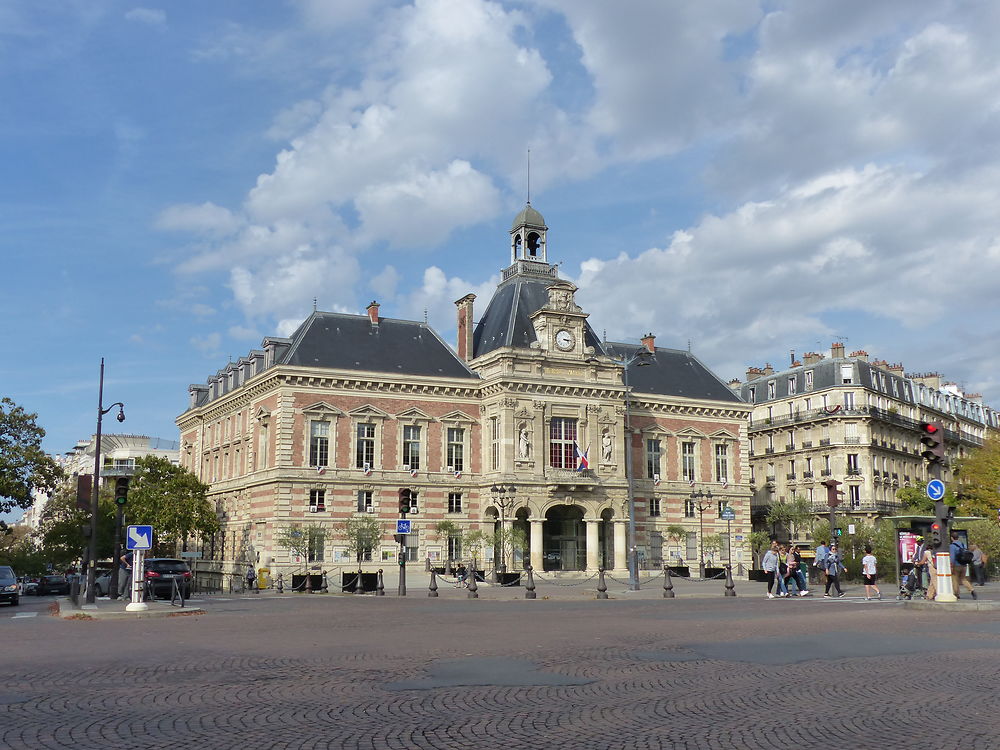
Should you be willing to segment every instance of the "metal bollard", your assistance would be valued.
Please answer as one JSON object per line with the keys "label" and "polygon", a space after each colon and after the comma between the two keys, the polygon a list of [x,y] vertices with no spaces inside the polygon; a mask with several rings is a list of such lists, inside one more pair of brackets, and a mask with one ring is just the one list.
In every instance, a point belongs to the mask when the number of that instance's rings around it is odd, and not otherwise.
{"label": "metal bollard", "polygon": [[737,595],[735,591],[735,584],[732,575],[732,567],[730,563],[725,566],[726,573],[725,586],[725,597],[736,597]]}
{"label": "metal bollard", "polygon": [[536,599],[535,583],[533,577],[533,569],[530,564],[525,566],[525,570],[527,574],[527,582],[525,590],[525,599]]}
{"label": "metal bollard", "polygon": [[670,569],[664,565],[664,575],[665,579],[663,597],[666,598],[675,598],[675,594],[673,590],[673,586],[671,578],[672,576]]}
{"label": "metal bollard", "polygon": [[304,588],[305,592],[311,594],[313,591],[310,571],[307,569],[305,573],[305,584]]}
{"label": "metal bollard", "polygon": [[476,581],[475,570],[471,568],[468,572],[471,577],[471,581],[468,586],[468,598],[479,598],[477,582]]}
{"label": "metal bollard", "polygon": [[597,588],[597,599],[608,599],[607,588],[605,580],[605,572],[603,568],[599,568],[599,580]]}
{"label": "metal bollard", "polygon": [[383,569],[379,569],[377,573],[377,577],[376,596],[385,596],[384,584],[383,577]]}
{"label": "metal bollard", "polygon": [[430,577],[430,581],[428,597],[436,598],[439,596],[438,592],[438,588],[436,578],[436,572],[431,571]]}
{"label": "metal bollard", "polygon": [[429,554],[426,558],[425,565],[425,572],[430,572],[431,570],[431,562]]}
{"label": "metal bollard", "polygon": [[324,569],[322,572],[322,585],[321,590],[323,594],[328,593],[328,582],[327,573]]}
{"label": "metal bollard", "polygon": [[277,579],[277,593],[282,594],[284,589],[283,578],[283,574],[279,572]]}
{"label": "metal bollard", "polygon": [[364,595],[364,588],[362,582],[362,572],[360,569],[357,574],[355,590],[354,594]]}

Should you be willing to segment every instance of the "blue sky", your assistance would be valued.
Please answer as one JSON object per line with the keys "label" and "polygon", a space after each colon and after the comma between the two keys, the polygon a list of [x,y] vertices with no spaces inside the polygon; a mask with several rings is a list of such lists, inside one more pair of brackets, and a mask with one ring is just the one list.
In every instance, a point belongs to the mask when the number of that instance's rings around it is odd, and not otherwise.
{"label": "blue sky", "polygon": [[817,2],[539,0],[533,3],[469,0],[130,3],[95,0],[57,3],[11,0],[0,6],[0,250],[7,273],[0,308],[9,338],[0,365],[0,392],[38,414],[50,452],[64,452],[94,431],[100,357],[107,358],[106,401],[126,402],[126,431],[176,439],[174,418],[185,408],[188,388],[272,335],[289,333],[313,308],[358,313],[375,298],[387,317],[428,318],[447,340],[454,340],[454,300],[473,290],[482,310],[508,256],[507,229],[525,199],[525,155],[532,149],[532,202],[549,222],[549,255],[575,283],[594,328],[622,341],[653,331],[659,345],[691,348],[723,378],[742,377],[747,365],[786,364],[789,351],[826,350],[835,339],[916,372],[937,371],[1000,406],[998,337],[1000,72],[1000,9],[993,4],[849,0]]}

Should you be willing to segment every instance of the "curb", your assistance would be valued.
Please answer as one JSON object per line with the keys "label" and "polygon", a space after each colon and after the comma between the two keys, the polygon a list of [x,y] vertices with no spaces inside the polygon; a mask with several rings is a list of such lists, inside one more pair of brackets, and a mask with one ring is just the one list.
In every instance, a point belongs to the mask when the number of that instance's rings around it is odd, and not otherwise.
{"label": "curb", "polygon": [[1000,610],[1000,602],[994,601],[973,601],[941,602],[921,600],[908,600],[902,602],[903,606],[908,608],[931,611],[931,610],[953,612],[992,611],[996,611]]}
{"label": "curb", "polygon": [[180,608],[156,602],[148,602],[150,609],[139,612],[130,612],[123,610],[114,610],[102,609],[94,605],[83,605],[75,608],[69,598],[54,600],[52,614],[62,619],[73,620],[126,620],[201,615],[205,614],[205,610],[200,607],[188,607]]}

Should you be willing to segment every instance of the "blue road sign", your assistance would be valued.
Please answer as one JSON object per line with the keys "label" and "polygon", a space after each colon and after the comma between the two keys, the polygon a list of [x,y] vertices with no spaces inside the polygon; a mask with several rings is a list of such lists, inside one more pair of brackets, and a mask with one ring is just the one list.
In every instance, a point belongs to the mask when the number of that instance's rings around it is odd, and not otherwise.
{"label": "blue road sign", "polygon": [[734,509],[728,506],[723,509],[721,516],[721,519],[724,520],[731,521],[736,519],[736,515]]}
{"label": "blue road sign", "polygon": [[396,534],[407,534],[411,533],[411,520],[405,519],[397,519],[396,524]]}
{"label": "blue road sign", "polygon": [[131,525],[127,527],[126,544],[126,549],[131,550],[148,550],[152,548],[153,534],[153,527],[150,525]]}
{"label": "blue road sign", "polygon": [[933,479],[926,485],[926,495],[932,500],[936,501],[942,499],[945,493],[945,485],[941,480]]}

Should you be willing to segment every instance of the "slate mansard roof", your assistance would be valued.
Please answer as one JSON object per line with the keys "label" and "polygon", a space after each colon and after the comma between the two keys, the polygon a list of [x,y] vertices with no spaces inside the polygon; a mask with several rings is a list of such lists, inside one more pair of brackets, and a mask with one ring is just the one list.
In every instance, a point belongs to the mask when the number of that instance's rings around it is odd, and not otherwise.
{"label": "slate mansard roof", "polygon": [[[836,357],[794,367],[767,375],[762,375],[741,385],[741,393],[744,399],[750,400],[750,390],[755,389],[753,401],[758,404],[782,399],[794,395],[802,395],[844,384],[842,368],[851,367],[851,385],[860,386],[873,391],[882,392],[906,403],[915,403],[910,380],[905,377],[884,371],[867,362],[852,357]],[[812,371],[813,383],[811,389],[806,389],[805,376],[806,371]],[[775,381],[775,396],[769,399],[766,383]],[[790,394],[789,383],[791,379],[795,379],[795,392]],[[876,376],[880,382],[875,382]]]}
{"label": "slate mansard roof", "polygon": [[[655,347],[655,357],[645,366],[632,365],[628,370],[628,382],[634,393],[742,403],[742,399],[699,360],[689,352],[670,348]],[[616,359],[628,359],[644,349],[644,345],[608,342],[603,346],[607,355]]]}

